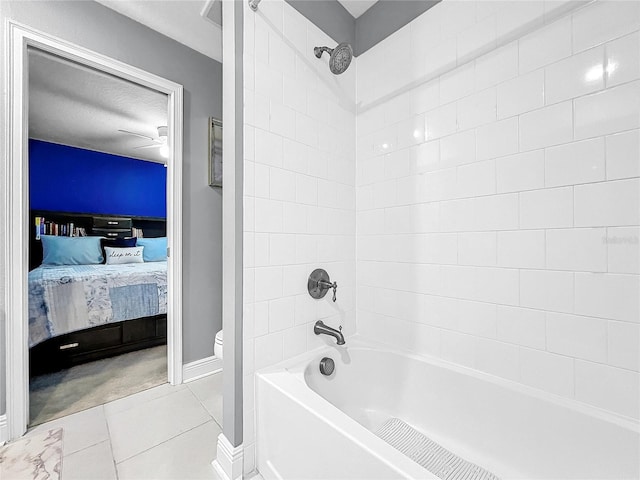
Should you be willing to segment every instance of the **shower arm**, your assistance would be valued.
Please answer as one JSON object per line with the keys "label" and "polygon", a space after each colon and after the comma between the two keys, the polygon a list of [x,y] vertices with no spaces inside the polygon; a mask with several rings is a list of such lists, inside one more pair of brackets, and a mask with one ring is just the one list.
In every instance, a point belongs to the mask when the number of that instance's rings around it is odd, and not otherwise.
{"label": "shower arm", "polygon": [[317,58],[321,58],[322,54],[325,52],[329,53],[329,55],[331,55],[334,49],[324,46],[322,47],[314,47],[314,53]]}

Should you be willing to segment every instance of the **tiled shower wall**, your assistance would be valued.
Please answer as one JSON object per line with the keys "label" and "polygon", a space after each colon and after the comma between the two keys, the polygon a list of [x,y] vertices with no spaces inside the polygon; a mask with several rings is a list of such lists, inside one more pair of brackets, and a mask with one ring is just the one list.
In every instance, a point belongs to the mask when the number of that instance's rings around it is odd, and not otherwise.
{"label": "tiled shower wall", "polygon": [[639,139],[640,113],[639,48],[640,2],[478,2],[445,0],[358,58],[357,175],[357,238],[358,332],[407,350],[422,352],[630,417],[638,417],[639,323]]}
{"label": "tiled shower wall", "polygon": [[[346,334],[355,333],[355,64],[339,78],[330,73],[326,53],[322,61],[313,57],[313,47],[326,45],[332,47],[338,42],[329,38],[289,5],[280,0],[263,0],[255,13],[245,5],[244,48],[245,179],[244,206],[244,375],[244,438],[245,472],[253,471],[255,463],[254,371],[314,348],[331,340],[313,335],[313,323],[320,318],[333,327],[342,325]],[[322,300],[313,300],[307,292],[307,278],[315,268],[324,268],[338,285],[336,304],[331,301],[331,292]]]}

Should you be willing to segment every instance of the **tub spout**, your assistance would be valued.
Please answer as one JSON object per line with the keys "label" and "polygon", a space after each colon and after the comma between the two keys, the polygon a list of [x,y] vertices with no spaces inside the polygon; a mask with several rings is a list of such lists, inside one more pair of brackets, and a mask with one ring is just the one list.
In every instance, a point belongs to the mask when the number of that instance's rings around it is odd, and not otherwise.
{"label": "tub spout", "polygon": [[345,341],[344,337],[341,331],[342,330],[342,326],[339,327],[339,331],[326,325],[319,319],[314,326],[314,333],[317,335],[323,334],[327,335],[332,336],[337,339],[337,345],[344,345]]}

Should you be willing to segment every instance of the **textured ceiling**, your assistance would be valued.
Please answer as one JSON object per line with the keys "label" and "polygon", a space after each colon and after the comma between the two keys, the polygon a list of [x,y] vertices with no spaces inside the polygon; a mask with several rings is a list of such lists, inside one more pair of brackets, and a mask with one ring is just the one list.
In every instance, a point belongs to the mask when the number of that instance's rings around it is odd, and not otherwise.
{"label": "textured ceiling", "polygon": [[347,10],[354,18],[360,17],[366,11],[378,1],[376,0],[338,0]]}
{"label": "textured ceiling", "polygon": [[119,129],[135,132],[157,138],[157,127],[167,125],[168,99],[166,95],[101,72],[49,55],[37,50],[29,50],[29,136],[36,139],[161,163],[165,163],[157,148],[141,149],[135,148],[153,143],[143,138],[122,133]]}
{"label": "textured ceiling", "polygon": [[[96,0],[101,4],[153,29],[217,61],[222,62],[222,31],[221,26],[214,23],[216,17],[215,12],[220,5],[210,5],[222,0],[156,0],[134,1],[110,0]],[[208,18],[202,15],[202,11],[212,11]]]}

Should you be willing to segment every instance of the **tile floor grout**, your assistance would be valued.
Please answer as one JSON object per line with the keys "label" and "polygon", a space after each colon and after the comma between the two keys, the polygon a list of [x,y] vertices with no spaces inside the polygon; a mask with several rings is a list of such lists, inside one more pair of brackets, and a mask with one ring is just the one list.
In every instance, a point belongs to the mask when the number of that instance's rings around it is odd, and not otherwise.
{"label": "tile floor grout", "polygon": [[[165,384],[33,427],[26,435],[55,427],[63,427],[63,465],[62,480],[81,478],[96,478],[112,480],[145,478],[164,479],[182,478],[184,472],[196,472],[188,478],[215,478],[211,462],[215,458],[217,437],[222,430],[220,423],[222,412],[222,373],[219,372],[185,384],[174,386]],[[153,410],[143,409],[150,402],[154,402]],[[121,410],[117,408],[118,402],[125,402]],[[164,416],[154,419],[154,412]],[[76,449],[70,453],[66,453],[65,449]],[[74,462],[64,462],[72,457]],[[136,453],[125,458],[131,451]],[[116,452],[121,459],[117,461]]]}

